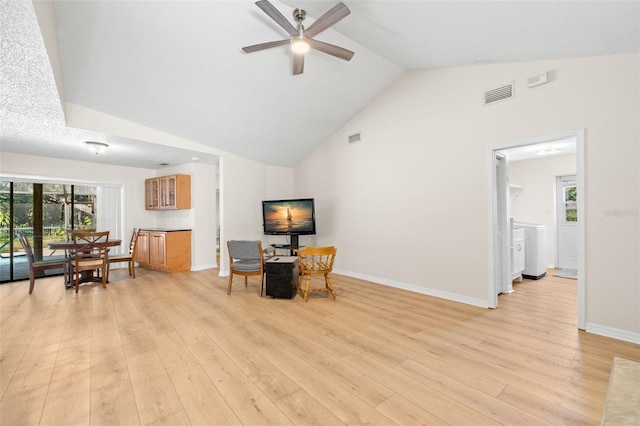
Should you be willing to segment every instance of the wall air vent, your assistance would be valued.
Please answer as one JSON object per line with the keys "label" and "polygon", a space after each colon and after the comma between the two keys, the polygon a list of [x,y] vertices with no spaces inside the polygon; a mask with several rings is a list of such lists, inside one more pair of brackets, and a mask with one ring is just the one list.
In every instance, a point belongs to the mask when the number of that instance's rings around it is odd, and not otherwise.
{"label": "wall air vent", "polygon": [[351,143],[360,142],[361,140],[361,133],[359,132],[348,136],[348,142]]}
{"label": "wall air vent", "polygon": [[515,97],[515,91],[514,82],[510,83],[484,92],[483,101],[484,105],[488,105]]}

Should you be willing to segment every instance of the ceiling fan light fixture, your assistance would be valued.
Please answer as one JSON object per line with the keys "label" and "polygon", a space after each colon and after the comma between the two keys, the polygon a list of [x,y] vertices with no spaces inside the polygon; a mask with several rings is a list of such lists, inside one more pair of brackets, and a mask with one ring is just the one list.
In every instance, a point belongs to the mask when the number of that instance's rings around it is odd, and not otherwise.
{"label": "ceiling fan light fixture", "polygon": [[97,155],[101,154],[105,152],[109,145],[105,143],[101,142],[90,141],[86,141],[84,142],[95,155]]}
{"label": "ceiling fan light fixture", "polygon": [[303,37],[294,37],[291,43],[291,47],[292,51],[296,54],[302,54],[306,53],[310,50],[310,46],[307,40]]}
{"label": "ceiling fan light fixture", "polygon": [[288,33],[289,37],[285,39],[242,47],[242,51],[249,53],[281,46],[289,44],[293,53],[292,70],[292,75],[302,74],[304,69],[304,54],[311,49],[348,61],[353,57],[354,52],[344,48],[318,40],[314,37],[335,24],[351,13],[349,9],[343,3],[339,3],[319,17],[307,29],[302,25],[307,13],[301,9],[296,9],[292,12],[297,24],[297,28],[283,16],[281,12],[267,0],[258,0],[255,4],[283,29]]}

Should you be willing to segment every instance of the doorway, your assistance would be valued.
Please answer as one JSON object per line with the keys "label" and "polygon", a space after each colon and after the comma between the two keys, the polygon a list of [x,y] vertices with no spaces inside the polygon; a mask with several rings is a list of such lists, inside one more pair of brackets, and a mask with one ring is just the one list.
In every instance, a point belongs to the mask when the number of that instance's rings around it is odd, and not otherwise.
{"label": "doorway", "polygon": [[[522,198],[528,188],[519,186],[519,182],[512,182],[507,172],[507,186],[499,182],[496,172],[497,162],[496,155],[506,153],[507,165],[517,155],[527,151],[542,155],[547,154],[557,154],[552,144],[571,140],[575,149],[575,189],[577,194],[584,194],[584,130],[577,130],[555,135],[546,136],[508,143],[501,146],[494,147],[490,150],[491,178],[491,219],[490,258],[488,299],[490,308],[498,308],[498,293],[505,288],[504,275],[504,259],[510,260],[509,252],[504,252],[511,249],[508,243],[506,249],[504,242],[512,240],[510,234],[506,239],[503,235],[505,231],[511,233],[510,227],[504,228],[504,214],[501,228],[499,228],[497,215],[499,211],[496,201],[499,197],[499,191],[507,200],[517,194]],[[584,211],[584,196],[579,196],[575,202],[575,214],[582,219],[576,222],[575,227],[576,251],[575,255],[578,272],[578,328],[584,329],[586,325],[585,316],[585,293],[586,281],[584,239],[585,220]],[[550,228],[555,230],[555,209],[554,205],[555,175],[552,175],[544,185],[550,196],[548,213],[551,217]],[[513,216],[508,201],[506,218]],[[512,188],[511,194],[508,187]],[[551,242],[556,243],[554,238]]]}

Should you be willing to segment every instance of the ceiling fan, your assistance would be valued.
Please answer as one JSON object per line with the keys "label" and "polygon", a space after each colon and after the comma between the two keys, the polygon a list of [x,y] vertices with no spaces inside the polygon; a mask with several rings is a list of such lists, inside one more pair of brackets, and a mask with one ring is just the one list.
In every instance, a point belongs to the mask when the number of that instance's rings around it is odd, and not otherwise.
{"label": "ceiling fan", "polygon": [[250,53],[279,46],[290,45],[293,52],[293,75],[303,74],[304,64],[304,54],[311,48],[347,61],[353,57],[354,52],[338,46],[313,39],[313,37],[335,24],[352,12],[342,3],[339,3],[324,14],[306,29],[302,23],[306,16],[306,11],[295,8],[292,15],[297,22],[297,29],[267,0],[261,0],[254,3],[286,31],[292,36],[288,39],[269,42],[248,46],[241,48],[246,53]]}

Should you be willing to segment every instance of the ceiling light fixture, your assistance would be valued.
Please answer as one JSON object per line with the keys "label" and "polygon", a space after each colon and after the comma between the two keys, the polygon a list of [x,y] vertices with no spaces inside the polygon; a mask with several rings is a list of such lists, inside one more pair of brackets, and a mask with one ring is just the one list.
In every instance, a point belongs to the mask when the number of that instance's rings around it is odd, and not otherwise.
{"label": "ceiling light fixture", "polygon": [[561,151],[551,147],[548,148],[544,149],[543,149],[537,152],[536,154],[539,155],[553,155],[561,152]]}
{"label": "ceiling light fixture", "polygon": [[292,51],[296,54],[303,54],[307,53],[310,49],[310,46],[307,40],[303,37],[294,37],[292,40],[291,47]]}
{"label": "ceiling light fixture", "polygon": [[105,152],[109,145],[105,143],[99,142],[90,141],[86,141],[84,142],[95,155],[97,155],[101,154]]}

